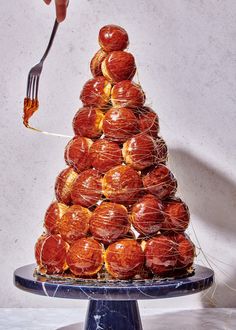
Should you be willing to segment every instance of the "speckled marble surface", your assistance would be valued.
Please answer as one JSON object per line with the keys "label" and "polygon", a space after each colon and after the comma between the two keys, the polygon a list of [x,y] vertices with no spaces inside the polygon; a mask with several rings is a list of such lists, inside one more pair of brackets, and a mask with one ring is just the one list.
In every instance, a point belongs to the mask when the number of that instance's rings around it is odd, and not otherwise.
{"label": "speckled marble surface", "polygon": [[[195,309],[193,310],[165,309],[150,308],[141,310],[141,316],[144,330],[169,330],[174,328],[176,330],[198,330],[202,329],[207,330],[234,330],[236,327],[236,309],[225,309],[221,308],[217,309]],[[5,308],[0,309],[0,329],[3,330],[82,330],[85,317],[85,308],[71,308],[67,309],[55,308],[43,308],[39,309],[31,308]],[[106,329],[98,328],[101,330],[108,330]]]}

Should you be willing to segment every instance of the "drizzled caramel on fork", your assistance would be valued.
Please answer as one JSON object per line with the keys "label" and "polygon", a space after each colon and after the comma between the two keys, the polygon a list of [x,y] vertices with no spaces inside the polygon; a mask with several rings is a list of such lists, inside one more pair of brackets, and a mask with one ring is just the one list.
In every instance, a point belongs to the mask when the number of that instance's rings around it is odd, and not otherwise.
{"label": "drizzled caramel on fork", "polygon": [[32,130],[36,132],[42,133],[42,134],[54,136],[68,138],[72,138],[72,136],[61,134],[54,133],[45,131],[43,131],[40,129],[30,126],[29,121],[29,120],[33,115],[39,108],[39,103],[38,99],[31,99],[27,97],[24,100],[23,115],[22,117],[24,126],[27,128]]}
{"label": "drizzled caramel on fork", "polygon": [[39,103],[37,99],[31,99],[26,97],[24,100],[23,117],[23,124],[28,128],[30,128],[29,124],[29,120],[38,109],[39,107]]}

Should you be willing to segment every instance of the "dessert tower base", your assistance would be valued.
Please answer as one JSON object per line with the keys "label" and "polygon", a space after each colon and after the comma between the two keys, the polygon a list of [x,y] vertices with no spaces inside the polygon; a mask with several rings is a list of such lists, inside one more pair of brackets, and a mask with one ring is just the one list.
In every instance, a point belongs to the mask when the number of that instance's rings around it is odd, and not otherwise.
{"label": "dessert tower base", "polygon": [[168,298],[175,297],[197,293],[210,287],[213,282],[214,274],[211,269],[197,265],[194,266],[195,270],[194,274],[188,277],[158,281],[156,280],[111,281],[87,280],[76,281],[72,280],[55,280],[40,276],[34,276],[35,263],[17,269],[14,273],[14,283],[18,288],[31,293],[52,297],[75,299],[84,299],[89,300],[89,304],[85,321],[84,330],[93,330],[97,329],[102,330],[119,330],[123,329],[132,330],[143,330],[141,322],[137,300]]}

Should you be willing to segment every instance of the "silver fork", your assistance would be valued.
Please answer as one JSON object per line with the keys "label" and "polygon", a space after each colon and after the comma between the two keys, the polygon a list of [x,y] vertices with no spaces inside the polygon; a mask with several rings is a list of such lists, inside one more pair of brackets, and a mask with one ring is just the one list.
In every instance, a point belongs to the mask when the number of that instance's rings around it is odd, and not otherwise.
{"label": "silver fork", "polygon": [[24,114],[23,119],[25,127],[29,127],[28,121],[29,119],[38,108],[38,96],[39,80],[42,70],[44,61],[46,58],[50,50],[54,40],[58,27],[59,24],[56,19],[53,28],[47,48],[39,63],[32,67],[28,75],[27,84],[26,97],[24,101]]}
{"label": "silver fork", "polygon": [[49,52],[54,40],[55,35],[59,24],[56,19],[53,28],[48,45],[44,54],[39,63],[32,67],[28,75],[27,88],[26,96],[31,99],[37,99],[38,97],[38,88],[40,75],[42,71],[44,61],[46,58]]}

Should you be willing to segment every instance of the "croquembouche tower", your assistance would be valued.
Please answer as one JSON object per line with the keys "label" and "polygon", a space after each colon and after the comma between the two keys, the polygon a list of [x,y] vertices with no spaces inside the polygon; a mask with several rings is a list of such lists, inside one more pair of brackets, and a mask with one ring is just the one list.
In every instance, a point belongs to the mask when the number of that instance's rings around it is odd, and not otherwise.
{"label": "croquembouche tower", "polygon": [[159,135],[159,118],[155,111],[145,105],[145,94],[140,85],[132,82],[136,69],[135,60],[132,54],[126,51],[129,42],[127,33],[123,28],[113,25],[106,25],[99,31],[99,42],[100,48],[91,60],[90,67],[93,78],[85,83],[80,96],[82,106],[74,116],[73,123],[74,137],[66,146],[64,155],[67,166],[57,177],[55,185],[55,200],[47,209],[44,221],[44,232],[36,242],[35,253],[37,264],[37,273],[52,276],[79,278],[104,278],[121,280],[172,276],[191,273],[195,253],[194,245],[185,233],[189,223],[189,213],[187,205],[177,196],[177,180],[167,166],[167,147],[164,141]]}

